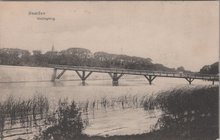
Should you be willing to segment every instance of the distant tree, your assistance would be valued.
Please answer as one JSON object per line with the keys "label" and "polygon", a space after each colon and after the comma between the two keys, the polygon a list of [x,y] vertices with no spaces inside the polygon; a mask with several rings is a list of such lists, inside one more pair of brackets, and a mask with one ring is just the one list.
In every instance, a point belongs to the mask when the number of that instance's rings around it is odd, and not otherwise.
{"label": "distant tree", "polygon": [[152,65],[151,59],[149,58],[136,57],[134,56],[122,55],[112,54],[104,52],[97,52],[93,54],[98,66],[105,67],[116,67],[120,68],[135,69],[149,69],[149,66]]}
{"label": "distant tree", "polygon": [[177,68],[177,71],[185,71],[185,68],[182,66],[181,66]]}
{"label": "distant tree", "polygon": [[28,63],[30,54],[30,52],[26,50],[11,48],[3,48],[1,49],[0,50],[0,64],[15,65],[25,65],[23,64]]}
{"label": "distant tree", "polygon": [[219,72],[219,62],[217,62],[213,64],[212,63],[210,73],[213,74],[218,74]]}
{"label": "distant tree", "polygon": [[38,56],[42,55],[42,52],[39,50],[34,50],[32,51],[33,55],[34,56]]}
{"label": "distant tree", "polygon": [[59,60],[58,56],[59,58],[59,53],[56,51],[47,51],[44,55],[45,62],[46,60],[48,64],[59,64]]}
{"label": "distant tree", "polygon": [[21,62],[19,63],[22,65],[28,65],[29,62],[30,64],[30,57],[31,55],[29,51],[25,50],[20,50],[19,57]]}
{"label": "distant tree", "polygon": [[31,63],[32,61],[31,65],[35,65],[38,66],[42,65],[43,61],[43,55],[41,51],[39,50],[34,50],[32,51],[33,55],[32,53]]}
{"label": "distant tree", "polygon": [[210,65],[206,65],[201,68],[200,71],[201,74],[218,74],[219,72],[219,62],[216,62]]}
{"label": "distant tree", "polygon": [[66,60],[67,65],[79,65],[84,66],[89,64],[87,63],[91,61],[88,60],[90,59],[94,56],[93,55],[90,50],[82,48],[70,48],[66,50],[62,50],[60,53]]}
{"label": "distant tree", "polygon": [[[99,67],[114,68],[137,69],[143,70],[172,71],[176,71],[161,64],[156,64],[152,63],[152,59],[133,56],[124,55],[120,54],[112,54],[104,52],[96,52],[93,54],[90,50],[83,48],[71,48],[64,50],[58,51],[54,51],[54,49],[51,50],[53,51],[48,51],[44,53],[43,53],[39,50],[33,50],[31,55],[29,51],[25,50],[18,49],[2,48],[4,49],[0,49],[0,64],[5,65],[19,65],[38,66],[42,66],[46,67],[50,65],[51,64],[67,65],[76,66],[86,66]],[[183,69],[184,71],[184,68],[179,68],[179,70]]]}

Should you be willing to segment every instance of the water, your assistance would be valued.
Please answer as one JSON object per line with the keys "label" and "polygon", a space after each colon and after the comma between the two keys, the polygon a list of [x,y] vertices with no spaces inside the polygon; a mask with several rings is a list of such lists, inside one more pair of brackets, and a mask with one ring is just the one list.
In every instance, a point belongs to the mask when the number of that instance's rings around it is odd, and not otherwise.
{"label": "water", "polygon": [[[29,98],[37,94],[42,94],[48,97],[53,110],[56,107],[58,99],[62,98],[66,98],[80,102],[99,100],[99,101],[104,98],[109,100],[124,97],[136,97],[139,99],[143,98],[144,96],[153,95],[161,91],[179,87],[182,87],[210,85],[211,82],[199,80],[194,80],[191,86],[185,79],[163,78],[158,77],[154,80],[152,85],[149,85],[147,79],[143,76],[124,75],[119,81],[119,87],[112,86],[112,82],[110,76],[104,73],[93,73],[86,81],[87,86],[82,86],[78,76],[74,71],[67,71],[60,80],[54,82],[50,82],[53,71],[53,69],[49,68],[30,67],[10,66],[0,66],[0,89],[1,101],[12,95],[18,98]],[[101,136],[112,135],[139,134],[149,132],[156,122],[161,112],[157,110],[153,111],[146,111],[140,107],[130,107],[124,108],[115,106],[117,108],[109,108],[105,109],[101,108],[97,110],[89,111],[89,124],[83,133],[90,135],[103,135]]]}

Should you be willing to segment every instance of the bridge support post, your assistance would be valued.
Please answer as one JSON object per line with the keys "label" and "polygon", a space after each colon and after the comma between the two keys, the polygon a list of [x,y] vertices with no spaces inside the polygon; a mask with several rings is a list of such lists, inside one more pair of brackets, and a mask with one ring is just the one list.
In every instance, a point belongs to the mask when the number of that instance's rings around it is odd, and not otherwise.
{"label": "bridge support post", "polygon": [[92,73],[93,72],[89,72],[87,75],[85,71],[82,71],[82,75],[78,72],[80,71],[76,71],[77,75],[79,76],[82,81],[82,85],[85,86],[85,81]]}
{"label": "bridge support post", "polygon": [[56,78],[56,79],[60,79],[63,74],[64,74],[66,70],[63,70]]}
{"label": "bridge support post", "polygon": [[212,85],[214,85],[214,79],[212,82]]}
{"label": "bridge support post", "polygon": [[148,75],[144,75],[147,80],[148,80],[150,85],[152,84],[152,81],[157,77],[155,76],[149,75],[148,77]]}
{"label": "bridge support post", "polygon": [[57,69],[55,68],[54,67],[52,76],[51,81],[54,82],[56,78]]}
{"label": "bridge support post", "polygon": [[184,78],[189,82],[190,86],[191,84],[194,79],[195,78]]}
{"label": "bridge support post", "polygon": [[109,73],[109,74],[112,79],[112,85],[114,86],[118,86],[119,84],[118,80],[125,74],[119,74],[119,75],[116,73]]}
{"label": "bridge support post", "polygon": [[64,74],[66,70],[63,70],[57,77],[57,69],[55,67],[53,72],[51,81],[53,81],[53,83],[56,79],[60,79],[60,77]]}

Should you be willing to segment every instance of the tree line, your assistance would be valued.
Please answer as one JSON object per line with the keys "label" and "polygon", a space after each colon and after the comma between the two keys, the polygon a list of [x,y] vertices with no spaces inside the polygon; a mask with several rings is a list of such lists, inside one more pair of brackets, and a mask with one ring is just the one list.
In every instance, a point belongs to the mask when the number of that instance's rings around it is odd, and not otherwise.
{"label": "tree line", "polygon": [[218,74],[219,72],[219,62],[216,62],[210,65],[206,65],[201,68],[200,71],[201,74]]}
{"label": "tree line", "polygon": [[156,64],[152,62],[152,59],[133,56],[124,55],[118,54],[112,54],[104,52],[97,52],[93,53],[89,50],[84,48],[71,48],[59,51],[48,51],[44,53],[42,51],[38,50],[32,50],[34,51],[30,52],[27,50],[11,48],[0,48],[0,64],[3,65],[27,66],[39,66],[46,67],[52,64],[56,65],[60,65],[83,66],[100,67],[113,68],[117,68],[134,69],[147,70],[170,71],[177,71],[181,70],[184,71],[183,67],[176,68],[178,69],[173,68],[169,68],[161,64]]}

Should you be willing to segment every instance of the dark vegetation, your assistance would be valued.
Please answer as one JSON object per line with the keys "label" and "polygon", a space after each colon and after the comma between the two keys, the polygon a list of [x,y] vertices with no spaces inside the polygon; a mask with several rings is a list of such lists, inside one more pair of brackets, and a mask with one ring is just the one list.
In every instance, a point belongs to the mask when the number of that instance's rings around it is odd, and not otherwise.
{"label": "dark vegetation", "polygon": [[[58,106],[56,110],[51,110],[50,108],[48,99],[42,95],[38,95],[28,99],[17,99],[10,95],[5,101],[0,101],[0,139],[2,140],[5,138],[10,138],[15,135],[24,135],[32,133],[32,128],[36,128],[40,131],[40,135],[33,138],[36,140],[47,140],[51,139],[58,140],[69,140],[76,139],[84,137],[82,131],[88,123],[88,119],[82,119],[81,114],[81,110],[73,100],[70,105],[67,100],[59,100]],[[18,130],[20,131],[13,131]]]}
{"label": "dark vegetation", "polygon": [[81,139],[85,137],[82,133],[83,129],[85,128],[86,122],[82,120],[81,115],[80,109],[77,107],[75,102],[73,100],[71,104],[68,104],[67,100],[63,100],[65,101],[60,101],[59,104],[58,108],[56,111],[57,117],[53,116],[48,118],[52,125],[42,132],[40,136],[36,136],[35,139],[36,140],[52,140],[50,139],[57,140],[66,140]]}
{"label": "dark vegetation", "polygon": [[[129,97],[123,97],[123,101],[127,102],[128,101],[135,105],[140,102],[143,106],[145,110],[161,109],[163,112],[153,130],[149,133],[136,135],[114,136],[109,136],[105,137],[99,136],[88,136],[82,133],[88,124],[88,120],[82,118],[83,108],[80,107],[80,104],[73,102],[69,103],[65,100],[59,101],[57,109],[51,113],[48,114],[49,106],[47,98],[43,96],[36,96],[30,99],[21,100],[10,97],[5,101],[0,104],[0,111],[1,133],[4,128],[4,121],[9,120],[12,126],[14,123],[15,118],[19,118],[20,122],[26,125],[30,117],[25,116],[31,116],[36,119],[37,114],[45,118],[48,126],[47,128],[41,131],[40,135],[36,136],[34,140],[70,140],[74,139],[81,140],[131,140],[144,140],[146,139],[157,140],[217,140],[219,133],[219,120],[218,122],[219,114],[219,86],[206,86],[204,87],[191,87],[174,89],[172,90],[159,93],[155,96],[144,97],[144,100],[137,101],[135,97],[131,97],[131,100],[126,99]],[[111,101],[106,99],[100,100],[105,102],[104,106],[111,106]],[[126,105],[121,108],[124,109]],[[86,109],[88,111],[88,105]],[[127,103],[128,107],[129,103]]]}
{"label": "dark vegetation", "polygon": [[[44,53],[43,53],[39,50],[35,50],[31,52],[27,50],[8,48],[1,48],[0,51],[0,65],[4,65],[27,66],[41,66],[46,67],[50,65],[50,64],[63,65],[82,66],[105,67],[110,68],[112,67],[130,69],[143,69],[147,70],[170,71],[175,71],[175,69],[173,68],[169,68],[160,64],[154,64],[150,58],[146,58],[124,55],[111,54],[104,52],[98,52],[92,53],[90,50],[82,48],[70,48],[65,50],[57,51],[48,51]],[[178,70],[184,70],[184,68],[180,66]]]}
{"label": "dark vegetation", "polygon": [[35,123],[33,124],[37,124],[37,120],[40,118],[41,119],[45,117],[45,114],[47,114],[49,110],[49,103],[46,97],[42,96],[34,96],[33,98],[29,99],[17,99],[12,96],[9,96],[4,102],[0,102],[0,138],[3,139],[3,134],[5,127],[8,127],[6,125],[14,126],[16,123],[20,123],[23,127],[31,125],[32,121]]}
{"label": "dark vegetation", "polygon": [[107,137],[95,136],[87,138],[87,139],[92,140],[148,140],[216,140],[219,136],[219,111],[219,86],[208,86],[206,87],[201,87],[193,88],[185,89],[187,88],[176,89],[159,93],[156,97],[145,101],[144,106],[146,110],[157,108],[161,109],[163,112],[162,116],[159,119],[154,129],[150,133],[134,135],[118,136],[111,136]]}
{"label": "dark vegetation", "polygon": [[206,65],[201,68],[200,71],[201,74],[218,74],[219,72],[219,62],[216,62],[210,65]]}
{"label": "dark vegetation", "polygon": [[[205,86],[207,87],[184,88],[176,89],[159,93],[156,97],[152,97],[145,101],[144,106],[145,110],[157,109],[161,109],[163,113],[160,117],[154,129],[149,133],[136,135],[114,136],[109,136],[105,137],[99,136],[94,136],[78,135],[77,139],[94,140],[134,140],[132,139],[143,140],[147,139],[156,140],[209,140],[216,140],[219,135],[219,122],[218,120],[219,116],[218,112],[219,108],[219,104],[218,100],[219,94],[219,86]],[[70,131],[64,132],[68,137],[68,133],[72,133],[74,135],[74,130]],[[61,121],[61,123],[66,123]],[[46,130],[45,132],[50,131]]]}
{"label": "dark vegetation", "polygon": [[[158,133],[165,137],[176,137],[176,139],[190,139],[192,138],[197,139],[201,139],[214,140],[218,138],[219,126],[219,121],[218,123],[219,115],[219,101],[218,103],[219,95],[219,86],[212,87],[214,86],[208,86],[206,87],[194,88],[184,89],[186,88],[177,89],[167,92],[162,92],[156,97],[154,101],[154,105],[161,109],[164,113],[159,119],[155,127],[154,133]],[[148,108],[148,103],[146,103],[145,108]]]}

